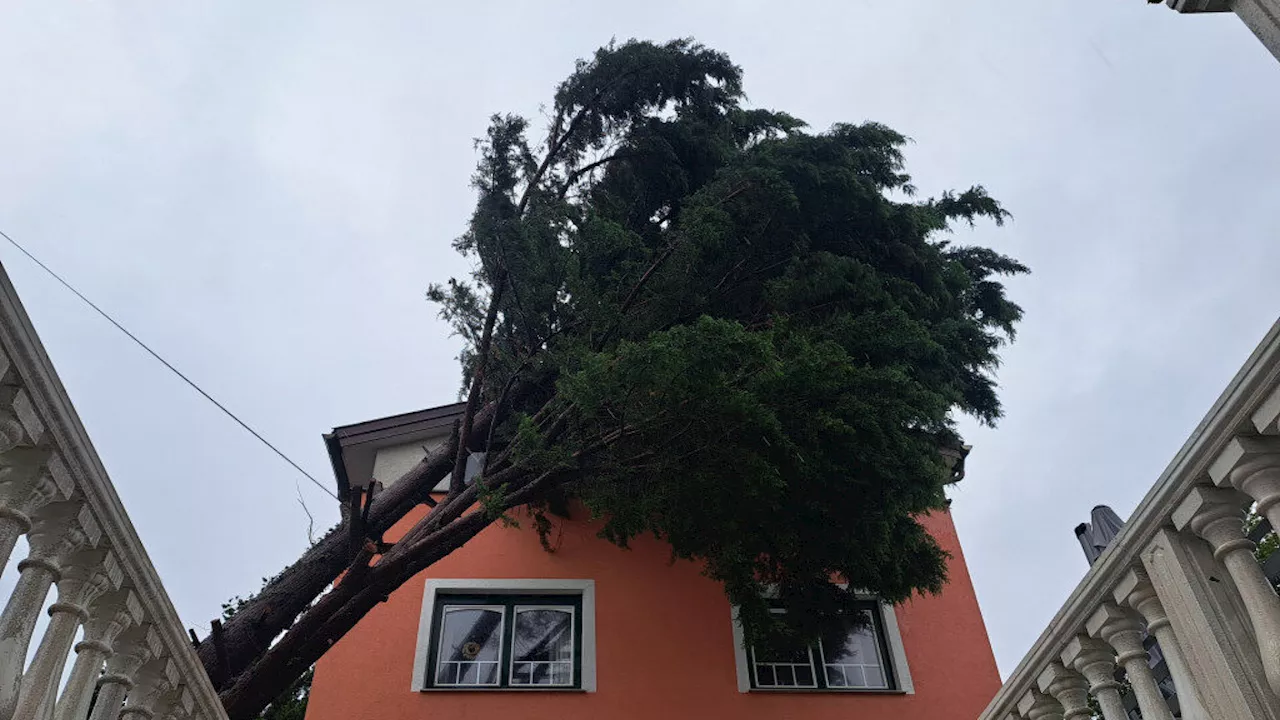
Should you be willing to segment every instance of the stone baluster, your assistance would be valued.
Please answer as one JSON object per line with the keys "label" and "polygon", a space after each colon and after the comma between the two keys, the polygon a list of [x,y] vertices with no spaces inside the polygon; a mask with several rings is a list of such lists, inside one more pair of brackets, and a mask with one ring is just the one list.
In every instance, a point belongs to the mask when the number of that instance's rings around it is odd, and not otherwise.
{"label": "stone baluster", "polygon": [[90,715],[90,720],[118,720],[126,696],[133,688],[140,669],[152,659],[160,656],[163,646],[157,634],[149,623],[134,624],[122,633],[114,646],[115,651],[107,661],[105,673],[98,682],[98,695]]}
{"label": "stone baluster", "polygon": [[1144,646],[1142,625],[1129,611],[1109,602],[1101,606],[1085,623],[1090,636],[1104,640],[1117,651],[1117,660],[1124,669],[1139,705],[1144,720],[1173,720],[1172,715],[1150,669],[1148,655]]}
{"label": "stone baluster", "polygon": [[1208,472],[1211,478],[1218,487],[1232,487],[1246,494],[1256,502],[1256,512],[1266,518],[1274,528],[1280,528],[1280,438],[1260,438],[1237,437],[1228,443],[1210,466]]}
{"label": "stone baluster", "polygon": [[1064,720],[1064,710],[1059,701],[1035,688],[1030,688],[1019,700],[1017,706],[1019,714],[1027,720]]}
{"label": "stone baluster", "polygon": [[[49,456],[51,451],[35,447],[44,439],[45,428],[36,411],[30,397],[24,389],[11,385],[0,385],[0,572],[8,562],[17,538],[30,529],[32,507],[24,507],[26,488]],[[8,358],[0,350],[0,381],[9,379],[13,368]],[[70,482],[65,474],[57,479]]]}
{"label": "stone baluster", "polygon": [[1236,491],[1199,486],[1192,490],[1173,513],[1174,524],[1180,531],[1188,527],[1212,546],[1214,559],[1225,567],[1235,585],[1252,626],[1258,651],[1269,686],[1273,692],[1280,694],[1280,600],[1253,555],[1254,544],[1243,535],[1243,522],[1247,503]]}
{"label": "stone baluster", "polygon": [[[0,386],[0,454],[21,446],[36,446],[41,444],[45,437],[45,426],[35,408],[35,404],[25,389],[16,385],[5,384]],[[0,382],[7,381],[12,366],[0,350]]]}
{"label": "stone baluster", "polygon": [[1106,644],[1091,637],[1078,635],[1070,640],[1061,656],[1063,664],[1081,674],[1089,683],[1089,691],[1098,702],[1105,720],[1128,720],[1119,691],[1122,686],[1115,679],[1116,666],[1114,650]]}
{"label": "stone baluster", "polygon": [[87,507],[74,502],[49,505],[36,516],[29,537],[30,555],[18,564],[20,574],[14,590],[0,618],[0,720],[11,720],[18,699],[26,654],[37,619],[51,585],[62,576],[61,565],[70,554],[98,543],[102,532]]}
{"label": "stone baluster", "polygon": [[142,607],[131,589],[124,588],[100,596],[89,608],[89,618],[84,626],[84,639],[75,645],[76,659],[62,694],[55,707],[54,720],[86,720],[95,684],[101,674],[105,661],[112,655],[117,636],[125,629],[140,622],[143,617]]}
{"label": "stone baluster", "polygon": [[162,704],[171,691],[178,685],[179,679],[177,668],[169,657],[163,656],[152,660],[139,671],[137,681],[126,697],[125,704],[119,715],[120,720],[152,720],[158,711],[167,709]]}
{"label": "stone baluster", "polygon": [[0,573],[8,562],[18,539],[32,528],[31,513],[52,502],[60,502],[69,499],[74,489],[73,480],[60,459],[46,450],[34,448],[19,448],[0,453]]}
{"label": "stone baluster", "polygon": [[182,685],[178,687],[167,696],[157,707],[155,714],[155,720],[194,720],[194,699],[186,686]]}
{"label": "stone baluster", "polygon": [[1177,692],[1182,720],[1210,720],[1200,700],[1198,691],[1183,656],[1183,651],[1161,602],[1145,571],[1139,567],[1127,572],[1119,581],[1114,591],[1114,597],[1117,603],[1133,609],[1147,622],[1147,632],[1156,637]]}
{"label": "stone baluster", "polygon": [[1064,720],[1088,720],[1092,715],[1088,705],[1088,682],[1079,673],[1067,668],[1060,662],[1055,661],[1039,675],[1037,683],[1041,691],[1047,693],[1057,700],[1062,706]]}
{"label": "stone baluster", "polygon": [[112,553],[104,548],[79,552],[68,557],[63,567],[62,576],[57,582],[58,600],[49,607],[50,621],[40,644],[22,679],[19,700],[12,720],[41,720],[45,715],[41,708],[53,709],[56,692],[68,656],[80,627],[89,617],[89,605],[99,596],[106,592],[118,589],[122,580],[122,573]]}

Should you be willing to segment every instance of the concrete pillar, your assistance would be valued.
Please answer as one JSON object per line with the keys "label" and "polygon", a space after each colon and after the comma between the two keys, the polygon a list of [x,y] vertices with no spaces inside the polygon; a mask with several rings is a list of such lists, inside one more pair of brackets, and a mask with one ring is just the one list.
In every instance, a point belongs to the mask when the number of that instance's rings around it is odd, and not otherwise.
{"label": "concrete pillar", "polygon": [[1245,537],[1243,532],[1244,508],[1247,504],[1235,491],[1204,487],[1193,489],[1173,513],[1174,524],[1180,529],[1189,527],[1194,533],[1209,542],[1216,560],[1224,566],[1232,578],[1253,628],[1256,644],[1265,674],[1273,694],[1280,693],[1280,600],[1253,555],[1254,544]]}
{"label": "concrete pillar", "polygon": [[1078,673],[1067,668],[1060,662],[1054,662],[1038,676],[1037,683],[1041,691],[1050,695],[1061,704],[1064,720],[1088,720],[1093,716],[1088,704],[1088,681]]}
{"label": "concrete pillar", "polygon": [[98,681],[99,692],[89,720],[118,720],[126,696],[133,688],[140,669],[153,658],[158,657],[162,651],[162,643],[150,624],[137,624],[124,631],[114,646],[115,651],[107,661],[106,672]]}
{"label": "concrete pillar", "polygon": [[139,671],[135,685],[127,694],[124,706],[119,715],[120,720],[153,720],[162,702],[178,684],[179,678],[176,668],[171,659],[167,657],[159,657],[152,660]]}
{"label": "concrete pillar", "polygon": [[30,555],[19,564],[20,577],[14,592],[0,617],[0,720],[11,720],[18,701],[25,658],[38,615],[51,585],[61,577],[61,564],[71,553],[96,544],[100,537],[100,529],[86,507],[70,502],[48,506],[36,517],[29,537]]}
{"label": "concrete pillar", "polygon": [[106,660],[112,655],[118,635],[125,629],[141,621],[143,616],[142,608],[132,590],[126,588],[102,595],[89,607],[89,618],[85,625],[84,639],[75,646],[76,658],[71,672],[54,712],[54,720],[86,720],[95,685],[102,672]]}
{"label": "concrete pillar", "polygon": [[31,514],[48,503],[65,501],[70,498],[74,488],[73,481],[62,462],[47,450],[32,448],[17,448],[0,454],[0,573],[9,560],[18,538],[30,530],[32,523]]}
{"label": "concrete pillar", "polygon": [[1237,437],[1229,442],[1210,465],[1208,474],[1218,487],[1236,489],[1249,496],[1256,504],[1256,512],[1266,518],[1274,528],[1280,528],[1280,438],[1248,437]]}
{"label": "concrete pillar", "polygon": [[49,609],[50,621],[40,645],[22,679],[19,699],[12,720],[43,720],[42,708],[52,711],[57,688],[68,656],[80,627],[89,617],[88,605],[105,591],[118,589],[123,575],[110,551],[90,550],[70,555],[63,566],[62,576],[58,581],[58,600]]}
{"label": "concrete pillar", "polygon": [[1059,701],[1035,688],[1031,688],[1019,701],[1017,707],[1021,716],[1027,720],[1064,720],[1064,709]]}
{"label": "concrete pillar", "polygon": [[1194,679],[1187,667],[1181,647],[1166,613],[1145,571],[1140,568],[1133,568],[1121,578],[1114,592],[1115,601],[1134,610],[1147,622],[1147,632],[1156,637],[1175,685],[1181,714],[1183,720],[1210,720],[1201,703]]}
{"label": "concrete pillar", "polygon": [[1127,611],[1109,602],[1103,604],[1085,623],[1090,635],[1103,640],[1116,650],[1118,661],[1125,671],[1138,703],[1144,720],[1173,720],[1172,715],[1151,673],[1148,655],[1144,647],[1142,625]]}
{"label": "concrete pillar", "polygon": [[1208,717],[1217,720],[1240,718],[1280,720],[1280,709],[1264,678],[1261,663],[1251,638],[1251,629],[1240,611],[1236,610],[1237,596],[1231,578],[1219,569],[1204,541],[1165,528],[1158,531],[1141,554],[1142,563],[1172,626],[1190,674],[1195,678],[1198,697]]}
{"label": "concrete pillar", "polygon": [[1063,664],[1081,674],[1089,683],[1089,691],[1096,700],[1102,711],[1104,720],[1128,720],[1119,691],[1122,686],[1115,679],[1116,664],[1114,650],[1108,645],[1088,636],[1076,636],[1068,644],[1062,655]]}

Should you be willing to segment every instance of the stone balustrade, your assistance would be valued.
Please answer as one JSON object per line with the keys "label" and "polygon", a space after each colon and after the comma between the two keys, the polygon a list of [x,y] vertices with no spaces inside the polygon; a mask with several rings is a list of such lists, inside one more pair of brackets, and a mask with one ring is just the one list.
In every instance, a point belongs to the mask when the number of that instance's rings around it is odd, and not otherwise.
{"label": "stone balustrade", "polygon": [[1130,517],[984,711],[979,720],[1049,720],[1094,718],[1090,696],[1106,720],[1127,720],[1117,678],[1125,678],[1144,720],[1174,720],[1170,707],[1152,675],[1147,648],[1154,637],[1175,686],[1181,718],[1188,720],[1280,720],[1280,600],[1253,554],[1254,545],[1246,536],[1243,523],[1250,507],[1280,529],[1280,325],[1276,324]]}
{"label": "stone balustrade", "polygon": [[[16,564],[16,584],[8,599],[0,596],[0,720],[225,720],[226,716],[151,563],[7,276],[0,266],[0,572],[6,567],[24,535],[30,552]],[[50,593],[55,593],[43,635],[36,636],[37,619]],[[73,663],[69,677],[59,693],[59,686],[68,662]]]}

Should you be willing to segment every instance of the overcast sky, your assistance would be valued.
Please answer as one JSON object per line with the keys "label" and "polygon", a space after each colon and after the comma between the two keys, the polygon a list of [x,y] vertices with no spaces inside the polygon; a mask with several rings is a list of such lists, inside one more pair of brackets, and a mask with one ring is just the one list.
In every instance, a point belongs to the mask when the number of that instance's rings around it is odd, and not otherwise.
{"label": "overcast sky", "polygon": [[[422,296],[427,284],[466,271],[449,246],[472,209],[473,142],[492,112],[514,111],[535,117],[574,62],[610,39],[695,37],[741,64],[753,105],[789,111],[820,129],[838,121],[879,120],[910,136],[909,169],[924,194],[982,183],[1014,213],[1013,223],[960,234],[960,241],[991,245],[1028,263],[1035,273],[1011,287],[1027,316],[1000,372],[1006,418],[996,430],[970,428],[968,477],[954,493],[954,513],[1001,671],[1009,673],[1086,570],[1071,529],[1099,502],[1127,516],[1275,318],[1280,255],[1276,219],[1280,67],[1232,14],[1184,16],[1140,0],[871,0],[828,2],[467,3],[445,10],[437,3],[81,3],[11,0],[0,5],[0,228],[13,235],[327,484],[333,479],[320,436],[331,427],[454,401],[458,387],[457,347]],[[227,597],[251,592],[306,547],[308,521],[296,497],[300,491],[322,531],[338,518],[334,503],[6,245],[0,253],[185,623],[204,629]]]}

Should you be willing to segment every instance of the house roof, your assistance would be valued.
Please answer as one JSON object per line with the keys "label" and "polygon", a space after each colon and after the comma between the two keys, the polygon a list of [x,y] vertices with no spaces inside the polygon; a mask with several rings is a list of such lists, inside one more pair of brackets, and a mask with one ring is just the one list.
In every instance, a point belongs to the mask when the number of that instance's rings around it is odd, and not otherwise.
{"label": "house roof", "polygon": [[345,502],[348,496],[351,478],[366,478],[372,475],[376,451],[381,448],[425,441],[447,433],[456,419],[461,419],[466,405],[461,402],[334,428],[323,436],[334,472],[339,499]]}

